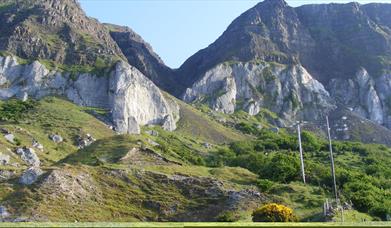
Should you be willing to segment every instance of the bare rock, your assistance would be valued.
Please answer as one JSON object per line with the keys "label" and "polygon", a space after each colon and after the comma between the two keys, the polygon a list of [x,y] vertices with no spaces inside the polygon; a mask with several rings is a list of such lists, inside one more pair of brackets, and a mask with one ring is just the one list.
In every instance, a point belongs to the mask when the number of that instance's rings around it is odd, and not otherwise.
{"label": "bare rock", "polygon": [[33,139],[32,144],[33,147],[38,149],[42,151],[43,151],[44,147],[44,146],[37,141],[38,140]]}
{"label": "bare rock", "polygon": [[91,134],[86,134],[86,136],[85,137],[79,136],[78,135],[77,144],[79,145],[77,145],[79,149],[85,148],[86,147],[90,145],[97,140],[90,135]]}
{"label": "bare rock", "polygon": [[152,136],[158,136],[159,134],[157,131],[153,130],[147,130],[146,133]]}
{"label": "bare rock", "polygon": [[160,146],[160,144],[150,139],[147,139],[147,142],[153,146]]}
{"label": "bare rock", "polygon": [[0,165],[5,165],[9,164],[10,160],[10,156],[9,155],[1,154],[0,152]]}
{"label": "bare rock", "polygon": [[14,135],[10,133],[9,133],[5,135],[4,134],[5,139],[9,142],[11,143],[15,143],[14,139],[15,139]]}
{"label": "bare rock", "polygon": [[60,143],[64,141],[63,140],[62,136],[55,134],[51,134],[49,137],[52,141],[56,143]]}
{"label": "bare rock", "polygon": [[36,154],[34,150],[32,148],[28,148],[24,147],[22,148],[18,148],[16,151],[17,154],[20,155],[21,159],[31,166],[35,166],[36,167],[40,166],[40,162],[39,158]]}
{"label": "bare rock", "polygon": [[18,182],[24,185],[30,185],[36,182],[39,177],[39,176],[43,174],[43,171],[38,167],[31,167],[24,171],[24,172],[20,178]]}
{"label": "bare rock", "polygon": [[212,145],[209,143],[205,142],[202,144],[205,148],[210,149],[212,148]]}

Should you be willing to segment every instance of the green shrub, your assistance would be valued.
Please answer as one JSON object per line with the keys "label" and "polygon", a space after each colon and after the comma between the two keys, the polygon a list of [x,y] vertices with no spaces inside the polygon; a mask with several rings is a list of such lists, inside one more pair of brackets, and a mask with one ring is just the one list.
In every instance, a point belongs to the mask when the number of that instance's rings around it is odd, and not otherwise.
{"label": "green shrub", "polygon": [[322,145],[321,144],[315,136],[311,133],[307,131],[303,131],[301,134],[303,150],[306,151],[308,151],[315,152],[320,150]]}
{"label": "green shrub", "polygon": [[252,142],[250,141],[242,141],[240,142],[236,142],[231,144],[230,149],[232,149],[237,155],[240,154],[247,154],[253,152],[254,152],[254,146]]}
{"label": "green shrub", "polygon": [[220,222],[235,222],[239,220],[240,219],[240,215],[239,217],[238,213],[231,211],[226,211],[222,213],[217,217],[217,221]]}
{"label": "green shrub", "polygon": [[299,159],[292,154],[284,153],[276,153],[270,161],[262,167],[262,170],[260,174],[263,178],[266,178],[271,180],[276,181],[287,183],[294,180],[298,179],[300,176],[300,166]]}
{"label": "green shrub", "polygon": [[21,140],[18,138],[14,138],[15,145],[20,146],[21,144]]}
{"label": "green shrub", "polygon": [[13,99],[6,101],[0,106],[0,120],[5,121],[11,121],[16,122],[22,119],[31,111],[35,109],[38,104],[39,103],[35,101],[30,99],[31,100],[24,101]]}
{"label": "green shrub", "polygon": [[262,179],[258,180],[256,184],[260,191],[265,192],[267,192],[272,188],[275,183],[272,181],[265,179]]}
{"label": "green shrub", "polygon": [[253,212],[252,217],[253,222],[296,222],[297,220],[296,216],[294,214],[292,209],[283,205],[272,203],[263,206],[257,209]]}

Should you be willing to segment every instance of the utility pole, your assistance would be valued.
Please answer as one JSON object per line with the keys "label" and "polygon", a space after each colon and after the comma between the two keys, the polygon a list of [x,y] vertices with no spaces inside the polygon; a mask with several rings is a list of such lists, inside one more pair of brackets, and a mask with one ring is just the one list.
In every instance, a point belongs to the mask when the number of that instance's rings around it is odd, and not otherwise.
{"label": "utility pole", "polygon": [[336,201],[336,203],[338,203],[338,199],[336,183],[335,170],[333,154],[331,138],[329,122],[328,116],[326,116],[327,130],[328,134],[329,146],[330,154],[331,166],[331,170],[333,181],[334,192]]}
{"label": "utility pole", "polygon": [[304,184],[306,183],[305,176],[304,166],[304,162],[302,146],[301,140],[301,136],[300,121],[297,125],[298,136],[299,146],[300,157],[301,165],[301,172]]}

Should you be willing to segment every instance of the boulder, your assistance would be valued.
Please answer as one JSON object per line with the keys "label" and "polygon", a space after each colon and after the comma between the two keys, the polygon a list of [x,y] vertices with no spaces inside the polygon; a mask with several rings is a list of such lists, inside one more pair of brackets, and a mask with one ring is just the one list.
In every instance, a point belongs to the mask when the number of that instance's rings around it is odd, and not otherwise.
{"label": "boulder", "polygon": [[24,172],[20,178],[18,182],[24,185],[30,185],[37,181],[38,177],[43,174],[43,171],[38,167],[31,167],[24,171]]}
{"label": "boulder", "polygon": [[209,149],[213,146],[209,143],[206,142],[202,144],[205,148]]}
{"label": "boulder", "polygon": [[0,128],[0,132],[5,135],[7,134],[11,134],[11,133],[8,129],[4,128]]}
{"label": "boulder", "polygon": [[11,143],[15,143],[14,139],[15,139],[14,135],[10,133],[9,133],[5,135],[4,134],[5,139],[9,142]]}
{"label": "boulder", "polygon": [[33,139],[32,144],[33,147],[38,149],[42,151],[44,149],[43,145],[38,142],[37,140]]}
{"label": "boulder", "polygon": [[153,130],[147,130],[146,133],[152,136],[158,136],[159,134],[157,131]]}
{"label": "boulder", "polygon": [[32,166],[37,166],[37,168],[40,164],[40,161],[34,150],[32,148],[28,148],[24,147],[22,148],[18,148],[16,151],[17,154],[20,155],[21,159],[27,163],[28,164]]}
{"label": "boulder", "polygon": [[160,144],[150,139],[147,139],[147,142],[153,146],[160,146]]}
{"label": "boulder", "polygon": [[86,134],[86,137],[83,138],[82,136],[78,136],[77,143],[78,148],[81,149],[90,145],[97,140],[90,135],[91,134]]}
{"label": "boulder", "polygon": [[57,143],[61,143],[63,140],[62,136],[56,134],[52,134],[48,137],[54,142]]}
{"label": "boulder", "polygon": [[9,164],[10,160],[10,156],[9,155],[1,154],[0,152],[0,165],[5,165]]}

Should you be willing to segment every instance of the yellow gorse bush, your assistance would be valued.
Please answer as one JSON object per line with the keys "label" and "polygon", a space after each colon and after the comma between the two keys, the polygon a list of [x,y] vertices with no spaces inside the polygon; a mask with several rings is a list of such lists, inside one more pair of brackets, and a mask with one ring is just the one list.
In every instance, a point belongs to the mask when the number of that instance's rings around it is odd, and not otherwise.
{"label": "yellow gorse bush", "polygon": [[270,203],[263,206],[255,210],[252,215],[254,223],[255,222],[293,222],[297,221],[297,219],[292,209],[283,205],[278,204],[274,203]]}

